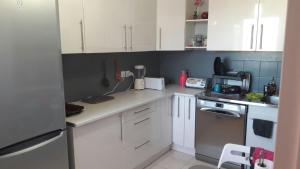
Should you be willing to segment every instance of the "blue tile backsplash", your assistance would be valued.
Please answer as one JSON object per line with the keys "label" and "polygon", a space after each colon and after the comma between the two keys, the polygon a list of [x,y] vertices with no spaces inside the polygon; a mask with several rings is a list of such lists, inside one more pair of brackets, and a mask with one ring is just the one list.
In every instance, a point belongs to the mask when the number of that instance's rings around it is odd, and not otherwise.
{"label": "blue tile backsplash", "polygon": [[[274,75],[278,84],[280,83],[282,52],[219,52],[197,51],[181,51],[179,52],[151,52],[129,53],[90,54],[63,55],[63,62],[64,80],[66,101],[74,101],[93,95],[100,95],[111,89],[116,82],[114,80],[114,72],[113,59],[119,59],[121,70],[133,70],[133,66],[137,64],[144,64],[147,68],[148,76],[158,76],[165,77],[166,81],[177,82],[179,72],[184,69],[189,69],[193,77],[202,77],[209,78],[213,73],[213,63],[216,56],[221,57],[227,66],[229,68],[238,71],[247,71],[252,73],[252,82],[251,91],[263,91],[263,86],[271,80]],[[103,76],[103,61],[105,61],[109,80],[112,85],[108,89],[101,86],[101,80]],[[122,91],[127,89],[131,81],[130,79],[121,83],[118,91]]]}
{"label": "blue tile backsplash", "polygon": [[282,52],[221,52],[199,51],[186,51],[182,52],[163,52],[159,53],[160,57],[161,66],[160,67],[161,75],[168,78],[171,82],[177,82],[179,70],[187,69],[191,72],[193,77],[202,77],[209,78],[213,73],[213,64],[215,57],[221,57],[228,68],[237,71],[246,71],[252,73],[252,82],[251,91],[258,92],[263,92],[263,86],[269,82],[274,77],[279,87],[280,84],[280,80],[282,57]]}

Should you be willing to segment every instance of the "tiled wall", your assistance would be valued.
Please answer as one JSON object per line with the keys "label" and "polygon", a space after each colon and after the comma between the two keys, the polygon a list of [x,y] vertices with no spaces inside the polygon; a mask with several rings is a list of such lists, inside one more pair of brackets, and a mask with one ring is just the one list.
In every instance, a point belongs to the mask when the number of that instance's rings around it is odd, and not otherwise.
{"label": "tiled wall", "polygon": [[227,67],[234,70],[239,71],[246,71],[251,72],[252,76],[252,82],[251,91],[263,91],[263,86],[269,82],[274,76],[279,86],[280,81],[282,54],[281,52],[218,52],[196,51],[186,51],[184,52],[164,52],[160,53],[161,71],[161,75],[169,79],[174,82],[177,82],[179,71],[185,69],[189,69],[194,77],[202,77],[209,78],[213,73],[213,63],[216,56],[221,57],[224,61]]}
{"label": "tiled wall", "polygon": [[[182,52],[153,52],[131,53],[101,54],[92,54],[84,55],[80,54],[74,55],[63,55],[63,62],[64,80],[66,101],[75,101],[89,96],[100,95],[110,90],[114,85],[116,83],[114,79],[114,68],[113,59],[117,59],[120,63],[121,70],[133,70],[133,65],[140,64],[146,65],[148,74],[148,76],[159,76],[164,77],[172,82],[177,82],[179,72],[184,69],[189,69],[194,77],[204,77],[209,78],[213,73],[213,64],[215,57],[219,56],[223,59],[228,67],[237,71],[241,70],[251,72],[253,76],[252,83],[252,91],[263,91],[263,85],[275,77],[279,85],[281,67],[282,53],[278,52],[217,52],[195,51],[186,51]],[[108,76],[111,86],[107,89],[101,85],[101,80],[103,76],[103,61],[106,62]],[[131,80],[131,78],[121,83],[121,84],[117,91],[122,91],[127,89]]]}
{"label": "tiled wall", "polygon": [[[69,55],[63,55],[63,69],[64,75],[65,97],[67,102],[74,101],[91,96],[100,95],[112,89],[116,83],[114,79],[114,67],[113,60],[117,59],[119,62],[121,70],[129,70],[133,71],[134,65],[141,64],[146,65],[147,69],[147,74],[150,76],[159,76],[160,72],[159,67],[159,58],[155,52],[145,52],[143,53],[131,53],[89,54],[85,55],[81,54]],[[105,61],[107,69],[108,78],[110,82],[111,86],[108,88],[102,86],[101,81],[103,77],[103,62]],[[121,91],[126,90],[132,81],[132,79],[128,79],[120,83],[117,91]]]}

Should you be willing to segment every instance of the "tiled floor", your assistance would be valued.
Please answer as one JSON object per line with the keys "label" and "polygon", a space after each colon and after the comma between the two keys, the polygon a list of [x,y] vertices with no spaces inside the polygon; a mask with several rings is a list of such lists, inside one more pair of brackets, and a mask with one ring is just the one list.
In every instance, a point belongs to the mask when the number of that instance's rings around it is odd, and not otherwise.
{"label": "tiled floor", "polygon": [[[167,153],[163,156],[148,167],[145,169],[188,169],[193,166],[197,165],[201,165],[205,167],[202,169],[216,169],[217,167],[203,162],[199,161],[194,158],[194,156],[189,155],[172,150],[171,151]],[[198,168],[201,169],[203,168]]]}

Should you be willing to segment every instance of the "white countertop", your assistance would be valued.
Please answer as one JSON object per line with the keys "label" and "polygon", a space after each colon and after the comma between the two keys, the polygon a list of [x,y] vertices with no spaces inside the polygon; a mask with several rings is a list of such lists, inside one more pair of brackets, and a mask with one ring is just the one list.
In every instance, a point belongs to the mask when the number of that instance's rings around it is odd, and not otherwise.
{"label": "white countertop", "polygon": [[135,90],[131,90],[110,95],[114,97],[114,99],[109,101],[97,104],[91,104],[80,102],[74,102],[74,104],[84,106],[84,111],[80,114],[66,118],[68,124],[74,127],[79,127],[96,121],[128,110],[154,101],[166,97],[170,97],[176,93],[186,95],[195,95],[201,92],[203,90],[197,89],[181,88],[176,85],[168,85],[165,90],[161,91],[147,89],[139,91]]}

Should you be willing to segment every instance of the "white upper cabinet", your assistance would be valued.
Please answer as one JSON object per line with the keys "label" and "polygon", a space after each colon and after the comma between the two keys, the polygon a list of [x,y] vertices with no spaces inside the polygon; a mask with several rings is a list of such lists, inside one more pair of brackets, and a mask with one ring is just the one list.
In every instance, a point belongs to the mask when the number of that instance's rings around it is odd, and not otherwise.
{"label": "white upper cabinet", "polygon": [[259,0],[209,0],[209,10],[208,33],[208,50],[241,51],[254,51],[256,44],[257,20]]}
{"label": "white upper cabinet", "polygon": [[61,45],[62,53],[65,54],[78,53],[82,53],[84,49],[84,33],[83,22],[84,24],[83,15],[83,11],[82,0],[60,0],[58,1],[59,5],[59,13],[60,27],[61,41]]}
{"label": "white upper cabinet", "polygon": [[128,51],[135,51],[133,52],[142,51],[155,51],[156,47],[156,0],[130,0],[129,13],[128,33],[128,43],[127,41],[128,47]]}
{"label": "white upper cabinet", "polygon": [[95,53],[118,52],[123,52],[127,51],[128,45],[126,41],[128,37],[127,33],[128,13],[129,0],[85,0],[84,3],[85,32],[86,46],[85,44],[87,53]]}
{"label": "white upper cabinet", "polygon": [[184,50],[185,46],[185,18],[186,20],[185,13],[186,0],[158,0],[157,3],[157,44],[157,50],[162,51],[169,51]]}
{"label": "white upper cabinet", "polygon": [[236,0],[209,0],[209,12],[208,35],[208,50],[221,51],[282,51],[284,42],[286,10],[287,6],[286,0],[242,0],[244,1]]}
{"label": "white upper cabinet", "polygon": [[286,14],[287,16],[287,0],[260,0],[260,4],[258,28],[258,39],[257,50],[262,51],[283,51],[284,44],[285,40]]}

